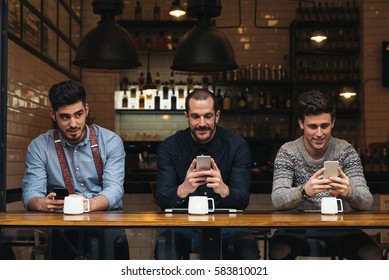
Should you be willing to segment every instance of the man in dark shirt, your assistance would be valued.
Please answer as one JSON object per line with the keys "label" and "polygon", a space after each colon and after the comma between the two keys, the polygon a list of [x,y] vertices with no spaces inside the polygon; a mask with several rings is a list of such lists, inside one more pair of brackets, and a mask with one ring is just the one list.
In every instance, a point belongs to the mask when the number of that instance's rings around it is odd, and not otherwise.
{"label": "man in dark shirt", "polygon": [[[162,209],[171,208],[187,208],[189,196],[206,196],[214,199],[216,208],[230,208],[243,209],[248,206],[250,190],[250,150],[246,141],[242,138],[217,125],[220,118],[220,113],[217,102],[213,93],[204,89],[196,89],[186,97],[186,107],[185,116],[190,128],[178,132],[164,141],[160,146],[158,152],[158,165],[156,198],[158,204]],[[157,243],[155,254],[155,259],[179,259],[184,258],[191,252],[201,253],[201,231],[197,229],[176,229],[172,230],[162,230]],[[259,250],[254,236],[247,230],[226,228],[222,230],[223,248],[223,259],[259,259]],[[196,159],[197,155],[211,155],[211,169],[206,171],[196,171]],[[162,250],[161,243],[166,244]]]}

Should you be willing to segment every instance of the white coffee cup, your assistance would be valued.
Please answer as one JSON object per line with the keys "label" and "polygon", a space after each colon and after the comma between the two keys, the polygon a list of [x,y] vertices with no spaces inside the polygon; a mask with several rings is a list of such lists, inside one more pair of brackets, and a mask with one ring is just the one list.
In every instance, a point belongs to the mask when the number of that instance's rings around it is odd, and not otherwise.
{"label": "white coffee cup", "polygon": [[[207,214],[210,212],[214,212],[215,208],[214,200],[213,198],[209,198],[205,196],[190,196],[189,198],[188,211],[189,214]],[[208,201],[212,201],[212,207],[210,210],[209,206]]]}
{"label": "white coffee cup", "polygon": [[[66,196],[64,199],[64,206],[63,210],[64,214],[82,214],[85,212],[89,212],[90,210],[90,204],[89,199],[87,199],[81,196]],[[86,208],[84,208],[84,203],[86,200]]]}
{"label": "white coffee cup", "polygon": [[334,197],[323,197],[321,203],[321,213],[324,214],[338,214],[339,212],[343,212],[343,204],[341,199]]}

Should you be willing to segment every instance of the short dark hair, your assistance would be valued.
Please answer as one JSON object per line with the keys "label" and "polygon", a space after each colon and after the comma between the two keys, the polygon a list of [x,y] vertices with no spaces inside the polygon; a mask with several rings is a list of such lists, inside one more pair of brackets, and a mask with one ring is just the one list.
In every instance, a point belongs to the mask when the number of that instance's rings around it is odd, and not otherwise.
{"label": "short dark hair", "polygon": [[324,113],[329,113],[333,121],[335,114],[335,108],[334,103],[332,99],[329,95],[317,90],[305,92],[299,95],[296,108],[296,113],[299,120],[304,121],[305,116],[312,115],[318,115]]}
{"label": "short dark hair", "polygon": [[76,81],[71,80],[67,80],[53,85],[49,91],[49,99],[52,107],[55,112],[62,106],[69,105],[82,101],[83,105],[86,106],[86,93],[85,89],[82,84]]}
{"label": "short dark hair", "polygon": [[201,100],[205,100],[209,98],[210,96],[213,100],[214,104],[214,109],[216,113],[219,109],[219,105],[216,99],[215,94],[207,89],[195,89],[187,95],[185,102],[185,110],[188,114],[189,112],[189,103],[190,99]]}

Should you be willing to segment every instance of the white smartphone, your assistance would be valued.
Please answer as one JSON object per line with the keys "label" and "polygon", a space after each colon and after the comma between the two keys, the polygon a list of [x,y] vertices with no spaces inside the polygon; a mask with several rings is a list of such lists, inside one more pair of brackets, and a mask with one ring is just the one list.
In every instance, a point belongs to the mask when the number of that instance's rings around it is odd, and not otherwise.
{"label": "white smartphone", "polygon": [[339,163],[338,161],[325,161],[324,164],[325,170],[323,174],[323,178],[336,177],[340,176],[339,175],[338,171]]}
{"label": "white smartphone", "polygon": [[211,157],[208,155],[201,155],[196,157],[196,171],[205,171],[210,169],[211,168],[211,164],[210,161]]}

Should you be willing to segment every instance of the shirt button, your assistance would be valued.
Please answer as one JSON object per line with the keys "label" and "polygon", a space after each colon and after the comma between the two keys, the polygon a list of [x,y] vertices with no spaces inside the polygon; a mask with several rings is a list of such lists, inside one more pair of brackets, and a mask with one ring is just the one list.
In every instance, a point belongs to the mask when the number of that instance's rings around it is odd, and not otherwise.
{"label": "shirt button", "polygon": [[207,195],[207,192],[204,192],[204,195]]}
{"label": "shirt button", "polygon": [[79,171],[79,168],[77,166],[76,170]]}
{"label": "shirt button", "polygon": [[76,151],[78,150],[74,150],[74,153],[78,152]]}

